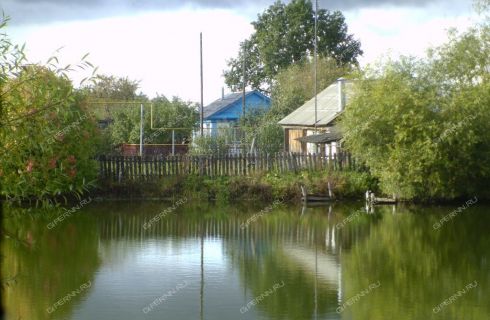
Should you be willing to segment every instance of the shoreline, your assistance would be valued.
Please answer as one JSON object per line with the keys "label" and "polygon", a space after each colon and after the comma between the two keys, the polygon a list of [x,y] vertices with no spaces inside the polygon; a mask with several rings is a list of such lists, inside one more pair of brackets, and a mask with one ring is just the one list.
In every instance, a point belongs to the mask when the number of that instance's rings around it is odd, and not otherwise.
{"label": "shoreline", "polygon": [[[252,176],[241,176],[213,177],[188,175],[179,177],[173,176],[151,181],[125,181],[118,183],[100,180],[96,187],[78,197],[73,195],[62,195],[41,200],[34,197],[21,199],[15,199],[10,203],[17,203],[23,206],[36,206],[40,203],[47,205],[61,206],[78,202],[85,197],[92,197],[96,202],[105,201],[172,201],[179,198],[186,197],[196,200],[224,204],[255,202],[268,203],[279,200],[287,204],[302,204],[300,186],[305,185],[311,193],[328,194],[327,181],[331,184],[335,199],[332,203],[356,200],[364,200],[366,190],[375,190],[379,193],[376,181],[367,172],[347,171],[339,172],[304,172],[293,174],[285,174],[271,173]],[[400,200],[399,204],[432,205],[458,205],[472,197],[459,197],[452,199],[424,199]],[[490,203],[490,199],[479,196],[479,203]],[[4,196],[0,198],[0,202],[9,202],[8,197]]]}

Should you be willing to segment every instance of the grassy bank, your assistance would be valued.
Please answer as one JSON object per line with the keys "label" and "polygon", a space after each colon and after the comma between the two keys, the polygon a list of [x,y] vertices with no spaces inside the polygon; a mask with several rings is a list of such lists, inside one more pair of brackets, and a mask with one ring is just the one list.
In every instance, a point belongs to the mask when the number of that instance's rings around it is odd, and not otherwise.
{"label": "grassy bank", "polygon": [[247,200],[258,201],[268,201],[276,199],[283,199],[287,202],[295,202],[300,200],[300,185],[306,185],[309,192],[327,194],[327,182],[330,182],[334,195],[340,199],[349,199],[362,198],[367,189],[376,190],[376,181],[366,172],[339,171],[333,172],[310,172],[306,172],[284,174],[270,173],[251,176],[221,177],[182,176],[176,177],[168,177],[152,182],[126,182],[120,183],[102,182],[98,191],[98,195],[109,197],[126,198],[171,198],[188,197],[225,203]]}

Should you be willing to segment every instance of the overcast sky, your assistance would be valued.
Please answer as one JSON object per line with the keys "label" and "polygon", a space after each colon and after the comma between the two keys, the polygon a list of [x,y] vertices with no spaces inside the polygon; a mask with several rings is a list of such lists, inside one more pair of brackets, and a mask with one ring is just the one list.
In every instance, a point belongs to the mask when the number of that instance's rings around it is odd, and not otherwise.
{"label": "overcast sky", "polygon": [[[59,48],[63,47],[59,54],[62,63],[75,63],[86,53],[90,53],[89,60],[99,67],[101,73],[127,77],[140,81],[142,91],[151,97],[158,93],[171,97],[175,95],[187,100],[200,101],[199,62],[199,33],[203,32],[204,41],[205,85],[204,97],[206,104],[220,97],[224,81],[222,75],[227,59],[236,55],[240,43],[254,31],[250,24],[273,0],[81,0],[1,0],[0,9],[12,18],[7,32],[15,43],[26,43],[28,56],[32,62],[45,61]],[[473,24],[476,18],[470,0],[319,0],[319,6],[332,10],[342,10],[347,19],[350,33],[360,40],[365,53],[361,60],[362,65],[375,61],[381,55],[411,54],[421,56],[430,45],[437,45],[445,41],[447,28],[454,27],[462,30]],[[83,74],[77,74],[72,76],[76,81],[82,78]]]}

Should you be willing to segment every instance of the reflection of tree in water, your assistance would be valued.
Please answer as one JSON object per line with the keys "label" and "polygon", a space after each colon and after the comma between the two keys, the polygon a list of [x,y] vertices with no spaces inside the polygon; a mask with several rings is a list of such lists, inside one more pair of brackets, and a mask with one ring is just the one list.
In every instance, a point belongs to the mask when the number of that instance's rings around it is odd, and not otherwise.
{"label": "reflection of tree in water", "polygon": [[[312,317],[315,312],[315,274],[317,274],[317,314],[336,314],[338,285],[325,280],[324,270],[315,271],[315,249],[319,255],[319,268],[327,256],[335,260],[340,247],[347,248],[368,235],[370,217],[361,217],[352,223],[351,229],[346,228],[340,232],[334,226],[358,208],[336,206],[328,217],[328,207],[309,209],[302,214],[296,209],[276,209],[261,216],[243,229],[239,226],[259,212],[263,208],[244,210],[226,207],[193,207],[179,208],[176,213],[167,215],[145,231],[143,224],[172,204],[162,204],[158,206],[146,206],[137,210],[142,214],[125,216],[124,210],[114,210],[112,214],[107,214],[99,221],[100,239],[139,239],[172,237],[178,239],[195,238],[224,238],[226,253],[239,268],[244,285],[251,299],[271,288],[275,284],[284,281],[285,286],[261,302],[256,310],[263,310],[272,317],[285,317],[287,312],[291,318],[301,318],[308,314]],[[174,246],[184,245],[179,241],[175,241]],[[294,251],[290,248],[293,243]]]}
{"label": "reflection of tree in water", "polygon": [[16,276],[16,282],[3,289],[3,297],[9,319],[61,319],[68,318],[74,307],[89,292],[90,288],[83,290],[50,314],[46,310],[53,304],[92,279],[99,265],[99,261],[97,249],[98,243],[98,236],[93,218],[76,214],[49,231],[46,226],[57,214],[43,210],[38,210],[14,208],[4,208],[4,218],[3,223],[4,233],[11,236],[4,237],[2,245],[2,278]]}
{"label": "reflection of tree in water", "polygon": [[[381,286],[365,296],[344,311],[354,319],[470,319],[481,320],[490,318],[490,306],[488,302],[488,290],[490,283],[490,275],[487,262],[490,258],[490,239],[487,235],[490,227],[490,219],[485,215],[484,208],[475,208],[468,209],[454,220],[435,231],[432,226],[445,214],[451,212],[451,208],[424,209],[422,215],[416,211],[400,210],[394,215],[386,208],[381,221],[370,233],[368,238],[354,246],[350,252],[342,255],[342,263],[344,271],[343,284],[345,295],[344,301],[360,292],[374,282],[380,281]],[[479,282],[476,288],[468,290],[439,313],[433,314],[433,308],[475,281]]]}
{"label": "reflection of tree in water", "polygon": [[[321,315],[334,312],[337,305],[337,285],[322,279],[322,270],[314,270],[315,251],[324,258],[327,251],[334,260],[340,247],[348,247],[359,238],[366,237],[366,232],[350,232],[347,228],[341,233],[335,229],[335,224],[341,221],[353,209],[349,208],[335,208],[329,217],[325,208],[313,209],[301,215],[298,210],[277,208],[260,217],[246,228],[241,230],[240,225],[263,208],[250,208],[246,210],[226,207],[202,206],[179,208],[173,213],[166,216],[146,231],[142,226],[158,213],[172,205],[172,203],[150,203],[130,205],[110,203],[90,207],[90,214],[76,214],[49,231],[46,226],[56,215],[49,218],[42,214],[33,212],[32,218],[17,209],[19,215],[6,219],[5,229],[30,245],[23,246],[9,240],[2,245],[6,256],[2,274],[9,276],[19,273],[24,277],[8,291],[4,299],[13,317],[20,316],[26,319],[48,319],[47,308],[70,292],[89,280],[99,264],[97,253],[113,239],[140,239],[172,237],[177,239],[222,238],[227,247],[226,252],[240,269],[241,278],[251,300],[272,287],[276,283],[285,283],[284,287],[279,289],[256,306],[257,311],[262,311],[274,318],[302,318],[316,314]],[[78,301],[91,290],[89,289],[82,292],[52,314],[53,318],[67,318]],[[285,249],[284,244],[300,244],[293,250],[301,256],[298,263],[297,254],[292,258],[291,250]],[[364,221],[360,219],[351,225],[363,225]],[[116,256],[112,256],[113,262],[122,261]],[[183,245],[181,241],[175,241],[174,246]],[[103,245],[99,247],[98,238]]]}

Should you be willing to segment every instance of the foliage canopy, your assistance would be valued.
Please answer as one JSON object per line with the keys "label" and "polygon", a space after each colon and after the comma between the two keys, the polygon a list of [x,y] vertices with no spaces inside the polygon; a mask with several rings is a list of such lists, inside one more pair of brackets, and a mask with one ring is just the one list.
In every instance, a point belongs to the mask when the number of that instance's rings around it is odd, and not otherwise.
{"label": "foliage canopy", "polygon": [[403,198],[429,199],[434,198],[451,199],[485,194],[490,178],[490,67],[490,28],[484,26],[472,29],[462,34],[452,33],[447,43],[430,51],[426,59],[403,58],[398,61],[388,61],[368,68],[359,74],[356,96],[343,115],[341,122],[345,135],[345,146],[359,159],[367,164],[374,176],[378,177],[384,193],[395,194]]}
{"label": "foliage canopy", "polygon": [[[236,91],[242,87],[243,61],[245,61],[245,69],[246,83],[254,89],[269,92],[276,75],[290,65],[309,59],[313,56],[314,48],[314,30],[315,12],[311,1],[305,0],[293,0],[287,4],[277,1],[258,16],[258,20],[252,23],[255,31],[248,39],[241,43],[240,49],[237,58],[233,58],[228,61],[228,69],[224,73],[226,83],[232,90]],[[337,10],[333,12],[323,9],[318,9],[318,56],[331,57],[340,65],[357,63],[357,57],[363,53],[360,47],[360,42],[354,39],[352,34],[348,34],[348,29],[343,14]]]}
{"label": "foliage canopy", "polygon": [[[90,185],[95,178],[96,168],[91,158],[93,154],[92,142],[96,141],[97,129],[93,118],[86,109],[84,95],[76,91],[66,73],[71,70],[70,66],[63,68],[53,68],[55,57],[48,62],[47,66],[27,64],[22,47],[12,45],[6,34],[0,33],[0,63],[1,67],[0,82],[0,145],[3,153],[0,157],[0,175],[1,195],[21,199],[34,197],[40,200],[46,200],[59,195],[73,194],[80,196]],[[0,27],[4,28],[8,19],[4,17]],[[82,59],[81,66],[86,67],[90,64]]]}

